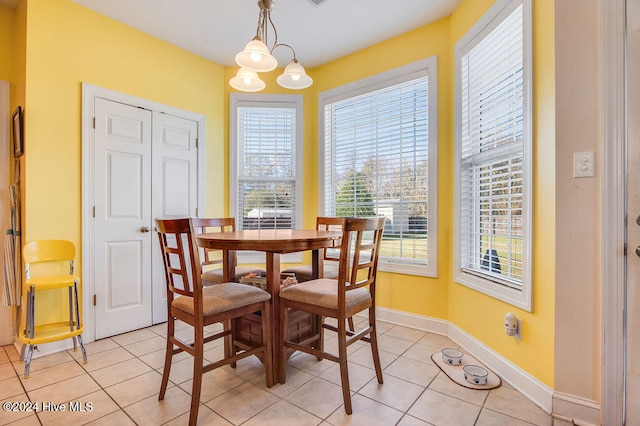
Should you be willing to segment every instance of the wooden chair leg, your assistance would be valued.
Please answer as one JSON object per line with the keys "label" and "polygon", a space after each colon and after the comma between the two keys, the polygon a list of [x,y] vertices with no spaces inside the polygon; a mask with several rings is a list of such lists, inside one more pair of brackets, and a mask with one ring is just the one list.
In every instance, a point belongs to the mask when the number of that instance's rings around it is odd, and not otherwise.
{"label": "wooden chair leg", "polygon": [[204,346],[204,332],[203,327],[194,327],[194,358],[193,379],[191,397],[191,404],[189,422],[189,426],[195,426],[197,423],[197,418],[199,409],[202,380],[202,373],[204,357],[203,358]]}
{"label": "wooden chair leg", "polygon": [[271,302],[268,300],[264,302],[262,313],[262,343],[264,347],[264,352],[263,356],[265,368],[266,382],[267,387],[271,388],[274,384],[273,345],[272,346],[271,319],[271,313],[272,307]]}
{"label": "wooden chair leg", "polygon": [[378,383],[383,384],[383,379],[380,359],[379,354],[377,338],[377,332],[375,314],[375,307],[372,306],[369,310],[369,324],[372,328],[370,335],[370,343],[373,359],[375,369]]}
{"label": "wooden chair leg", "polygon": [[278,364],[277,369],[279,376],[279,383],[283,384],[286,382],[287,356],[288,351],[284,344],[287,339],[288,341],[288,309],[285,304],[281,300],[280,309],[280,325],[281,327],[279,339],[278,346],[282,352],[280,358],[277,362]]}
{"label": "wooden chair leg", "polygon": [[[230,334],[224,337],[224,354],[226,358],[234,356],[236,352],[236,349],[233,343],[234,338],[232,334]],[[223,326],[223,330],[226,331],[232,330],[233,324],[232,326],[232,322],[237,320],[227,320],[229,321],[224,321]],[[233,368],[236,368],[237,364],[234,362],[229,365]]]}
{"label": "wooden chair leg", "polygon": [[174,335],[175,324],[174,323],[174,319],[169,312],[169,317],[167,323],[166,349],[165,356],[165,361],[163,370],[163,374],[161,384],[158,400],[163,400],[164,398],[168,383],[169,376],[172,363],[173,349],[173,344],[171,341]]}
{"label": "wooden chair leg", "polygon": [[[322,352],[324,352],[324,317],[320,315],[314,315],[316,322],[316,331],[318,335],[318,340],[312,346]],[[318,356],[316,357],[318,361],[322,360],[323,358]]]}
{"label": "wooden chair leg", "polygon": [[353,317],[349,317],[348,320],[348,322],[349,330],[353,332],[354,330],[355,332],[354,320],[353,322]]}
{"label": "wooden chair leg", "polygon": [[352,404],[351,400],[349,379],[348,372],[347,350],[346,337],[346,325],[344,320],[342,321],[338,321],[338,355],[340,368],[341,382],[344,406],[346,414],[351,415],[352,413]]}

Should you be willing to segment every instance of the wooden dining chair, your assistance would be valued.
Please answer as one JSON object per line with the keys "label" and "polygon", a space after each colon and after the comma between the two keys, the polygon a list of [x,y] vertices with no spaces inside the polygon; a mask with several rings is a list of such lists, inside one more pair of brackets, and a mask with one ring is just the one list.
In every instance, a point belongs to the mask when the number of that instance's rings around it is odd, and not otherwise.
{"label": "wooden dining chair", "polygon": [[[220,232],[235,231],[235,218],[192,218],[192,224],[196,233]],[[219,284],[223,282],[223,270],[221,267],[213,269],[204,270],[202,274],[202,282],[204,286]],[[200,248],[202,254],[201,258],[203,268],[212,265],[222,265],[223,261],[221,255],[216,256],[216,252],[220,252],[220,250],[206,249]],[[239,282],[241,278],[251,273],[259,275],[265,272],[264,269],[252,267],[238,267],[236,263],[235,268],[235,275],[231,280],[235,282]]]}
{"label": "wooden dining chair", "polygon": [[[262,356],[265,367],[266,383],[269,388],[273,385],[272,337],[270,331],[271,305],[270,294],[258,288],[236,283],[224,283],[207,287],[202,286],[199,252],[195,240],[193,226],[190,219],[172,219],[168,220],[156,219],[156,226],[163,258],[166,278],[168,312],[166,354],[159,396],[159,401],[164,399],[168,383],[173,355],[185,351],[194,357],[194,364],[189,425],[196,425],[202,381],[202,374],[252,355]],[[262,338],[261,346],[251,347],[237,341],[236,318],[256,312],[261,312]],[[231,336],[234,351],[230,354],[225,353],[223,359],[204,365],[204,343]],[[187,343],[175,336],[175,323],[176,319],[192,326],[194,330],[194,342]],[[204,327],[211,324],[231,321],[229,329],[204,338]]]}
{"label": "wooden dining chair", "polygon": [[[316,218],[316,230],[324,230],[341,231],[344,225],[346,218],[342,217],[319,217]],[[314,279],[312,271],[312,265],[308,264],[304,265],[296,266],[281,271],[284,273],[294,273],[298,282],[309,281]],[[325,278],[336,279],[338,276],[338,266],[331,263],[324,263],[323,276]],[[339,249],[324,249],[324,260],[335,263],[339,262]]]}
{"label": "wooden dining chair", "polygon": [[[375,311],[375,286],[379,251],[384,225],[384,217],[379,218],[346,218],[343,228],[343,234],[340,247],[339,272],[337,279],[317,279],[284,288],[280,292],[280,319],[282,327],[279,345],[282,349],[282,357],[280,361],[280,382],[284,383],[286,379],[286,364],[290,350],[298,350],[339,363],[345,412],[350,415],[352,411],[347,358],[347,347],[357,341],[362,340],[370,343],[378,383],[383,384],[383,379],[377,341]],[[323,324],[316,335],[310,338],[303,344],[287,340],[288,309],[304,311],[323,317],[329,317],[337,319],[337,326]],[[338,342],[338,354],[332,354],[324,351],[321,344],[315,344],[317,348],[309,347],[308,343],[323,339],[323,328],[337,332]],[[364,329],[353,332],[346,329],[346,319],[364,310],[368,311],[368,323]]]}
{"label": "wooden dining chair", "polygon": [[[339,270],[338,266],[334,264],[339,261],[339,248],[323,249],[324,255],[323,278],[337,279]],[[347,218],[343,217],[326,217],[318,216],[316,219],[316,230],[324,230],[341,231]],[[295,274],[296,280],[299,282],[309,281],[313,279],[312,265],[307,264],[284,269],[282,273],[291,273]],[[354,326],[353,317],[348,317],[349,330],[354,331]],[[327,264],[327,261],[332,262]]]}

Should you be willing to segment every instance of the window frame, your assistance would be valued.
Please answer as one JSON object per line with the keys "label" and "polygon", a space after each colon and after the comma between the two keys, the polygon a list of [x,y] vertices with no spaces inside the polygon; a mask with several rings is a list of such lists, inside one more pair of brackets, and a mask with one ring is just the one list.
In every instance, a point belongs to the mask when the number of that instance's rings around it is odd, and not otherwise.
{"label": "window frame", "polygon": [[[230,216],[236,218],[236,223],[240,223],[237,210],[238,194],[238,151],[239,147],[238,140],[238,108],[242,107],[271,108],[294,108],[296,112],[295,123],[295,192],[294,196],[295,202],[294,227],[300,227],[303,222],[303,186],[304,182],[303,169],[303,125],[304,121],[303,110],[303,96],[296,94],[263,94],[231,92],[230,99],[229,155],[229,190]],[[265,254],[261,252],[241,251],[237,253],[238,263],[265,263]],[[284,263],[302,261],[302,253],[283,254],[280,259]]]}
{"label": "window frame", "polygon": [[[532,311],[532,296],[533,202],[533,147],[532,62],[532,9],[530,0],[498,0],[468,32],[456,43],[454,55],[454,97],[455,101],[454,150],[455,187],[454,192],[455,202],[454,225],[454,278],[455,282],[530,312]],[[462,133],[462,122],[461,59],[484,39],[520,6],[522,6],[523,32],[523,116],[522,215],[522,280],[520,289],[501,284],[499,280],[491,280],[488,276],[463,270],[462,251],[462,190],[461,186],[462,176],[462,159],[461,155]],[[497,149],[497,155],[493,157],[494,161],[498,158],[501,150]]]}
{"label": "window frame", "polygon": [[319,216],[328,214],[325,210],[325,173],[326,169],[325,160],[325,105],[375,91],[421,77],[428,76],[428,110],[427,114],[428,130],[428,180],[427,189],[428,219],[427,230],[428,238],[427,242],[428,264],[422,265],[403,263],[389,259],[379,258],[378,269],[381,271],[437,278],[438,274],[438,165],[437,157],[438,145],[438,65],[437,56],[433,56],[347,84],[318,93],[318,190]]}

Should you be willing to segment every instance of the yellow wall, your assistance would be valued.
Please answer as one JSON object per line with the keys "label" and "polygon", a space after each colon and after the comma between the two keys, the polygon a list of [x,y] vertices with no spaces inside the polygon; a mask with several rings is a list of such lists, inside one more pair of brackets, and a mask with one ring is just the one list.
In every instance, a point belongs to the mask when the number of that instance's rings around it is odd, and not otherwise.
{"label": "yellow wall", "polygon": [[26,239],[68,238],[80,245],[81,236],[81,83],[85,82],[175,107],[203,114],[207,121],[207,197],[212,210],[222,201],[222,193],[218,183],[219,173],[223,166],[220,153],[224,147],[222,118],[224,105],[222,91],[223,67],[93,12],[68,0],[28,0],[27,62],[27,102],[26,144],[28,177]]}
{"label": "yellow wall", "polygon": [[[533,118],[534,184],[533,292],[533,312],[527,312],[452,282],[449,293],[449,320],[548,386],[553,387],[554,382],[555,272],[555,113],[554,0],[538,0],[533,2],[534,23]],[[465,0],[452,18],[452,41],[454,45],[494,2],[489,1]],[[504,333],[504,315],[508,312],[514,312],[522,321],[522,340],[518,341]]]}
{"label": "yellow wall", "polygon": [[0,80],[4,80],[11,81],[13,76],[12,61],[13,39],[15,20],[15,10],[5,6],[0,6]]}
{"label": "yellow wall", "polygon": [[[20,0],[16,8],[12,9],[5,6],[0,6],[0,80],[10,81],[10,111],[14,111],[18,105],[25,106],[25,88],[26,68],[25,59],[26,47],[26,0]],[[14,161],[9,161],[9,169],[0,171],[7,174],[8,182],[12,184],[14,180]],[[13,145],[10,141],[10,152],[6,153],[12,159]],[[24,183],[24,170],[22,166],[20,179]],[[24,156],[19,160],[19,164],[24,164]],[[24,222],[24,211],[21,217]],[[2,197],[4,202],[7,197]],[[13,328],[17,329],[17,325]]]}
{"label": "yellow wall", "polygon": [[223,67],[91,11],[68,0],[29,0],[27,6],[28,25],[26,39],[25,161],[24,166],[26,174],[24,241],[51,238],[69,239],[75,243],[80,254],[81,245],[81,82],[87,83],[201,114],[206,117],[206,162],[207,214],[219,213],[224,194],[219,184],[223,169],[224,131],[223,115],[224,101],[222,86]]}
{"label": "yellow wall", "polygon": [[24,105],[25,91],[25,48],[26,26],[26,0],[21,0],[16,9],[0,5],[0,80],[5,80],[10,82],[11,100],[10,105],[12,112],[17,105]]}
{"label": "yellow wall", "polygon": [[[317,210],[318,185],[317,152],[318,148],[317,99],[318,93],[392,69],[434,55],[438,55],[438,214],[439,250],[438,279],[379,272],[378,287],[378,306],[450,321],[547,385],[554,386],[554,352],[555,280],[555,155],[554,0],[534,0],[534,112],[534,190],[533,313],[527,312],[453,282],[453,182],[454,48],[456,43],[493,4],[496,0],[464,0],[452,16],[357,52],[314,69],[307,70],[314,79],[314,85],[305,91],[305,213],[305,226],[313,226]],[[504,314],[511,311],[523,320],[523,336],[521,342],[506,335],[503,326]],[[273,81],[280,71],[275,71],[266,76],[268,93],[286,93]],[[236,69],[226,68],[225,83],[235,74]],[[234,91],[226,85],[226,92]]]}
{"label": "yellow wall", "polygon": [[[453,181],[452,104],[453,71],[452,64],[452,52],[450,38],[450,19],[447,18],[362,50],[312,70],[312,74],[315,81],[313,88],[317,93],[396,68],[432,56],[438,56],[438,177],[439,182],[438,197],[438,226],[439,230],[438,253],[438,279],[379,272],[377,292],[379,306],[401,311],[448,320],[448,284],[451,279],[451,257],[447,255],[451,250],[451,239],[447,232],[453,227],[453,203],[452,190],[444,183]],[[317,97],[311,112],[315,120],[313,149],[317,152]],[[317,199],[317,169],[309,198]]]}
{"label": "yellow wall", "polygon": [[[439,266],[438,279],[383,273],[379,277],[379,305],[384,307],[450,321],[549,386],[553,386],[554,308],[554,263],[555,213],[554,186],[555,113],[553,0],[535,0],[534,140],[535,164],[534,312],[528,313],[454,283],[452,277],[453,233],[453,50],[455,43],[495,1],[491,0],[465,0],[454,15],[309,71],[316,83],[305,91],[304,156],[305,226],[312,226],[317,212],[317,93],[434,55],[438,55]],[[68,238],[81,245],[81,81],[203,114],[207,120],[207,215],[222,215],[228,211],[228,82],[236,69],[222,67],[90,11],[67,0],[29,0],[26,57],[26,164],[28,187],[26,202],[26,239],[49,238]],[[523,319],[523,340],[517,341],[504,335],[502,323],[506,311],[513,311]],[[276,86],[274,72],[267,77],[268,92],[291,93]]]}

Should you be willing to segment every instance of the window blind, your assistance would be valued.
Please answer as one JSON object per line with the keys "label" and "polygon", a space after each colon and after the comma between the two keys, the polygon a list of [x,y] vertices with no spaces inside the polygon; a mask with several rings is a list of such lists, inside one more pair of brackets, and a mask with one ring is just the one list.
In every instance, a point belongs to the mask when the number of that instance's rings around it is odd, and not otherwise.
{"label": "window blind", "polygon": [[288,229],[295,228],[296,191],[296,112],[295,108],[251,107],[238,107],[238,115],[237,192],[237,213],[240,229]]}
{"label": "window blind", "polygon": [[368,216],[381,215],[387,217],[380,255],[381,261],[390,260],[403,263],[424,265],[428,263],[427,241],[428,235],[428,114],[428,77],[424,76],[384,88],[326,104],[324,108],[325,176],[324,182],[325,208],[327,214],[339,216]]}
{"label": "window blind", "polygon": [[461,121],[460,174],[461,267],[465,271],[517,289],[522,285],[523,267],[523,254],[524,204],[528,201],[523,198],[524,136],[524,108],[523,7],[519,6],[482,40],[460,58]]}

